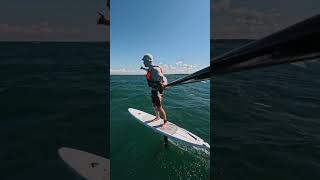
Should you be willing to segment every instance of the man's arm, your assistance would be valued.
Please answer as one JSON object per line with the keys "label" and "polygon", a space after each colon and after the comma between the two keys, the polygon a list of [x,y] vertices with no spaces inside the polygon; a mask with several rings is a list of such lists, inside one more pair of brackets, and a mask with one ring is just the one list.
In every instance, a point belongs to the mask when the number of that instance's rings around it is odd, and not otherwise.
{"label": "man's arm", "polygon": [[160,76],[160,81],[164,84],[162,85],[167,85],[167,79],[161,71],[161,69],[160,68],[156,68],[158,75],[159,78]]}
{"label": "man's arm", "polygon": [[148,71],[148,68],[146,68],[142,66],[139,68],[146,71]]}

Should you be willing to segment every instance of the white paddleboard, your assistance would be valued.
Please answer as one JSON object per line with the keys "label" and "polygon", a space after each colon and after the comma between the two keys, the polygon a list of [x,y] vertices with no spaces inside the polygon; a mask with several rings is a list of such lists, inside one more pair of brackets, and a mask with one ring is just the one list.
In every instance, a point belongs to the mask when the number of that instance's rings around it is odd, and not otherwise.
{"label": "white paddleboard", "polygon": [[169,138],[169,139],[181,142],[186,143],[193,146],[208,149],[210,149],[210,145],[204,141],[204,140],[188,131],[168,121],[167,128],[163,129],[161,129],[161,127],[163,123],[163,119],[158,120],[156,121],[152,121],[155,117],[155,116],[139,110],[131,108],[127,110],[140,122],[156,131],[156,132]]}
{"label": "white paddleboard", "polygon": [[110,170],[110,161],[107,159],[90,153],[70,148],[63,147],[58,150],[58,153],[63,161],[73,170],[73,172],[84,179],[93,180],[109,180]]}

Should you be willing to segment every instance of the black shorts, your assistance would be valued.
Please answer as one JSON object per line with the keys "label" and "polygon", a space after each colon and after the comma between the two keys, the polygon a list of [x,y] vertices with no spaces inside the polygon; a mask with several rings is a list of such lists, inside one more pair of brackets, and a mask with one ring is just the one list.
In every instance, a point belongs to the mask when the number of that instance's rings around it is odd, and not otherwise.
{"label": "black shorts", "polygon": [[152,90],[151,93],[151,97],[153,106],[156,107],[160,107],[162,106],[163,96],[163,91],[156,90]]}

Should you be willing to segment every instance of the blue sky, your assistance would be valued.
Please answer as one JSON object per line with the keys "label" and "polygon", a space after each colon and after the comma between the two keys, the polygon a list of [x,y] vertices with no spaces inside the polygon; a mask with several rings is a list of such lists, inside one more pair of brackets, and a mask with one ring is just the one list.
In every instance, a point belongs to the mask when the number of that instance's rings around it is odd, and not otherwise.
{"label": "blue sky", "polygon": [[268,0],[264,1],[258,0],[211,0],[215,2],[211,4],[211,22],[212,20],[211,28],[213,31],[210,38],[217,39],[258,39],[282,29],[312,16],[320,13],[320,1],[314,0]]}
{"label": "blue sky", "polygon": [[15,0],[1,1],[0,22],[0,40],[3,41],[106,41],[106,35],[107,27],[96,25],[97,14],[97,10],[104,12],[106,5],[106,0],[100,1],[76,0],[78,1],[70,0],[31,0],[27,1]]}
{"label": "blue sky", "polygon": [[204,0],[199,1],[189,0],[130,0],[117,0],[111,2],[111,7],[110,16],[111,20],[110,33],[111,48],[110,52],[111,70],[111,74],[138,74],[145,73],[138,69],[142,63],[141,58],[146,53],[152,53],[156,64],[158,64],[164,68],[166,73],[190,73],[200,69],[209,65],[210,49],[210,0]]}

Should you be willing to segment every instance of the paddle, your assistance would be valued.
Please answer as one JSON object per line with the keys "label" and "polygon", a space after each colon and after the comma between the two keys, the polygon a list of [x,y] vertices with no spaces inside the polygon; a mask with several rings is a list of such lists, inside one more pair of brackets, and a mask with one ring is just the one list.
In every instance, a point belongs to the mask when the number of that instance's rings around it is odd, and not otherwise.
{"label": "paddle", "polygon": [[211,59],[211,65],[201,70],[177,80],[173,81],[166,86],[168,87],[186,83],[191,83],[208,79],[213,76],[223,74],[250,69],[286,63],[316,59],[320,57],[320,46],[315,45],[320,41],[320,15],[317,15],[310,18],[259,40],[249,43],[246,45],[226,53],[222,55]]}

